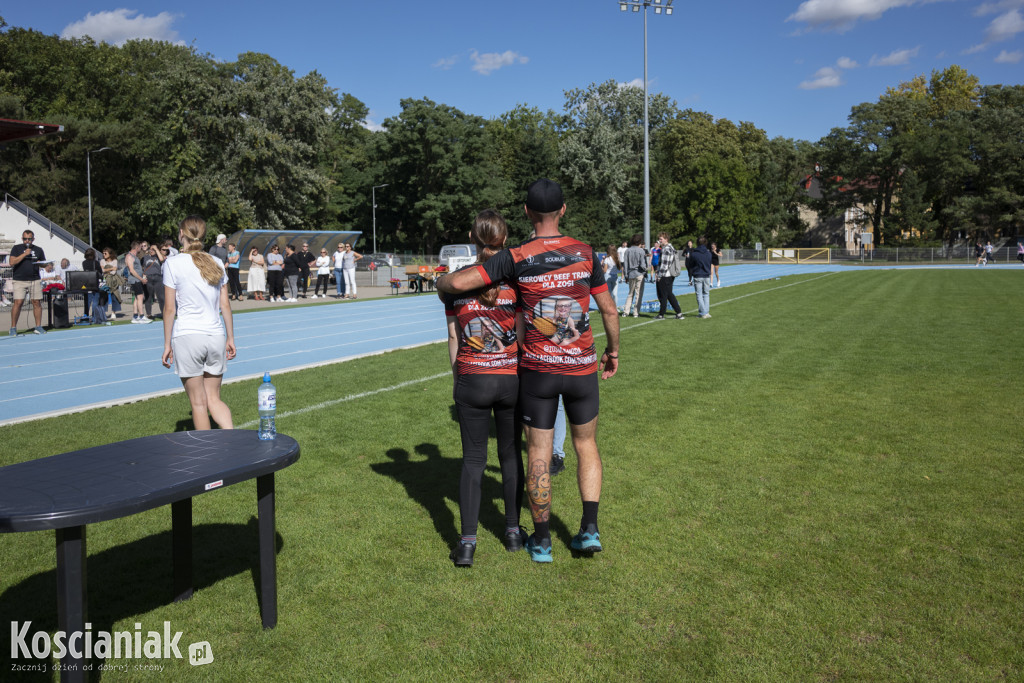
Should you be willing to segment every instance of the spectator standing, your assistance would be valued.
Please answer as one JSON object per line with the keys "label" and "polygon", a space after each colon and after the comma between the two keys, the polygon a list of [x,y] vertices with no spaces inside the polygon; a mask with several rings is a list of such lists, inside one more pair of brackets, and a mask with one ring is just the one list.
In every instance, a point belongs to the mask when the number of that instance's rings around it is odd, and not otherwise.
{"label": "spectator standing", "polygon": [[689,263],[697,300],[699,317],[703,319],[710,318],[709,307],[709,292],[711,288],[711,253],[707,248],[707,239],[704,235],[698,239],[698,247],[691,252]]}
{"label": "spectator standing", "polygon": [[13,298],[9,336],[17,338],[17,327],[21,309],[25,299],[29,298],[32,305],[35,324],[33,332],[40,335],[45,334],[42,325],[42,290],[38,265],[46,259],[42,248],[34,245],[34,232],[26,229],[22,235],[22,243],[12,247],[8,261],[12,268]]}
{"label": "spectator standing", "polygon": [[227,362],[235,357],[236,350],[233,335],[233,319],[228,298],[227,277],[223,263],[202,250],[206,227],[203,218],[190,216],[180,223],[180,239],[183,253],[168,259],[164,264],[163,279],[165,286],[164,348],[161,361],[166,368],[173,363],[191,404],[193,421],[196,430],[211,430],[211,417],[221,429],[233,429],[231,410],[221,399],[220,389]]}
{"label": "spectator standing", "polygon": [[647,271],[647,258],[644,249],[640,246],[643,238],[641,234],[637,233],[630,239],[630,247],[626,250],[623,265],[625,272],[625,277],[629,287],[626,302],[621,315],[625,316],[638,317],[640,305],[641,287]]}
{"label": "spectator standing", "polygon": [[671,304],[676,319],[683,319],[684,317],[676,297],[673,293],[674,280],[680,273],[676,251],[669,241],[667,233],[661,232],[658,237],[658,243],[660,251],[660,259],[657,271],[657,291],[660,307],[656,319],[664,319],[667,304]]}
{"label": "spectator standing", "polygon": [[1018,241],[1018,246],[1017,257],[1023,266],[1024,264],[1024,241]]}
{"label": "spectator standing", "polygon": [[[105,308],[101,303],[101,293],[98,287],[93,291],[88,291],[86,295],[88,303],[88,307],[94,324],[111,325],[106,321]],[[96,258],[96,253],[94,249],[90,247],[84,252],[84,259],[82,263],[82,270],[86,272],[97,272],[97,284],[102,280],[102,267]]]}
{"label": "spectator standing", "polygon": [[152,317],[152,307],[155,300],[158,304],[161,317],[164,303],[164,291],[162,275],[163,262],[170,255],[166,247],[159,247],[155,245],[150,245],[148,253],[141,254],[142,270],[146,278],[145,293],[145,313],[147,317]]}
{"label": "spectator standing", "polygon": [[682,261],[685,265],[688,278],[688,286],[693,286],[692,275],[689,263],[689,257],[693,250],[693,240],[688,240],[682,252]]}
{"label": "spectator standing", "polygon": [[617,248],[613,245],[608,245],[608,249],[607,254],[603,260],[602,265],[607,285],[611,293],[612,298],[617,307],[618,298],[617,296],[619,281],[619,277],[622,267],[622,263],[619,257]]}
{"label": "spectator standing", "polygon": [[625,254],[628,248],[628,244],[626,240],[616,249],[617,253],[620,264],[624,262],[625,258]]}
{"label": "spectator standing", "polygon": [[229,290],[229,299],[240,301],[243,295],[240,280],[240,269],[241,255],[234,243],[228,243],[227,248],[227,259],[225,263],[228,278]]}
{"label": "spectator standing", "polygon": [[101,303],[105,313],[108,303],[111,311],[109,318],[116,319],[121,309],[121,290],[125,280],[119,270],[119,263],[116,253],[112,247],[103,248],[101,262],[103,285],[105,298],[101,297]]}
{"label": "spectator standing", "polygon": [[177,255],[180,252],[173,246],[173,242],[170,238],[163,241],[161,248],[166,248],[167,250],[168,257]]}
{"label": "spectator standing", "polygon": [[225,234],[218,234],[214,246],[210,247],[209,252],[211,255],[220,260],[222,264],[226,264],[227,260],[227,247],[226,249],[227,238]]}
{"label": "spectator standing", "polygon": [[342,299],[345,298],[346,290],[344,272],[344,262],[346,251],[344,243],[338,243],[336,252],[332,256],[334,273],[336,282],[336,298]]}
{"label": "spectator standing", "polygon": [[[720,260],[722,255],[716,243],[712,241],[710,249],[712,268],[712,286],[722,287],[719,273]],[[713,284],[717,278],[717,285]]]}
{"label": "spectator standing", "polygon": [[351,244],[346,244],[346,252],[344,258],[344,265],[345,287],[348,293],[346,298],[353,299],[357,299],[356,270],[356,261],[362,258],[362,254],[355,252]]}
{"label": "spectator standing", "polygon": [[301,249],[297,254],[297,258],[300,266],[300,276],[299,280],[302,291],[302,298],[306,298],[308,291],[308,283],[310,279],[310,268],[311,264],[315,263],[316,259],[315,255],[309,251],[309,247],[308,242],[303,242]]}
{"label": "spectator standing", "polygon": [[264,300],[264,292],[266,288],[266,263],[264,258],[257,248],[253,247],[250,252],[249,257],[250,264],[247,279],[247,292],[252,295],[253,299],[259,301]]}
{"label": "spectator standing", "polygon": [[323,291],[322,297],[327,299],[327,290],[329,282],[331,267],[331,258],[328,254],[327,249],[323,248],[316,260],[315,264],[317,267],[317,280],[313,297],[316,299],[322,285]]}
{"label": "spectator standing", "polygon": [[142,272],[142,265],[138,255],[143,242],[133,241],[130,249],[125,258],[125,265],[127,273],[127,282],[131,289],[133,314],[132,323],[143,324],[151,323],[152,319],[145,315],[144,306],[146,277]]}
{"label": "spectator standing", "polygon": [[301,271],[301,266],[302,262],[294,247],[290,245],[285,245],[286,253],[284,259],[283,270],[289,293],[286,302],[297,302],[298,292],[298,281]]}
{"label": "spectator standing", "polygon": [[284,258],[281,254],[279,245],[273,245],[266,257],[267,265],[268,291],[272,302],[279,302],[283,301],[283,293],[284,289],[283,284],[283,272]]}

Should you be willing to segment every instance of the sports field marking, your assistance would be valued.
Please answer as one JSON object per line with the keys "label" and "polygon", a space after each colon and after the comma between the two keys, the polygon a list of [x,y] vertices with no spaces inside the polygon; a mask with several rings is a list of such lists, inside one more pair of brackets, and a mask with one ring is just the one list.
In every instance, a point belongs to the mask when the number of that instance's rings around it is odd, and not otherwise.
{"label": "sports field marking", "polygon": [[[313,405],[279,414],[274,419],[281,417],[285,418],[333,406],[338,404],[404,388],[416,384],[451,376],[451,370],[436,374],[411,380],[394,385],[326,401]],[[827,273],[820,276],[743,295],[720,302],[716,306],[757,295],[802,284],[826,277],[834,273]],[[621,329],[619,330],[624,331],[662,321],[652,320],[647,320]],[[258,419],[235,426],[241,429],[250,428],[258,425]],[[593,335],[595,339],[606,335],[605,331]]]}
{"label": "sports field marking", "polygon": [[[404,382],[394,385],[326,401],[313,405],[279,414],[275,418],[285,418],[321,409],[386,392],[397,390],[420,383],[452,375],[451,370],[429,376]],[[249,428],[258,425],[258,419],[235,426],[241,429]]]}

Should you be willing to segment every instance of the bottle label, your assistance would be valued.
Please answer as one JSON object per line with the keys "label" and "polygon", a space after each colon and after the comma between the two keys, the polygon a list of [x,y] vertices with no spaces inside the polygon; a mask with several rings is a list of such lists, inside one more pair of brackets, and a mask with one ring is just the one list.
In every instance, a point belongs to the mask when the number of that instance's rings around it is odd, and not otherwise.
{"label": "bottle label", "polygon": [[262,411],[267,410],[276,410],[276,393],[267,393],[258,395],[258,410]]}

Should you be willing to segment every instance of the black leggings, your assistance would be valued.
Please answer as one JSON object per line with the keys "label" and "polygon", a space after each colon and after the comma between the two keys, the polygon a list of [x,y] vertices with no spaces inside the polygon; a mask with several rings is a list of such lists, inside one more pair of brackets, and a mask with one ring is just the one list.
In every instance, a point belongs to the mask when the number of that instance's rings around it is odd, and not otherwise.
{"label": "black leggings", "polygon": [[267,274],[269,295],[273,298],[283,298],[284,294],[284,285],[283,270],[268,270]]}
{"label": "black leggings", "polygon": [[460,503],[461,533],[465,536],[476,535],[478,526],[482,478],[486,465],[490,418],[493,409],[497,439],[497,450],[502,477],[503,495],[507,528],[518,528],[524,485],[523,461],[516,433],[515,409],[518,395],[518,375],[486,374],[458,375],[455,382],[454,395],[460,426],[463,450],[463,464],[460,480]]}
{"label": "black leggings", "polygon": [[659,315],[663,316],[666,312],[666,304],[669,303],[677,315],[681,312],[680,306],[672,291],[675,277],[662,277],[658,279],[656,288],[658,297],[660,304]]}
{"label": "black leggings", "polygon": [[238,268],[226,268],[228,278],[229,294],[235,297],[241,298],[244,295],[240,284],[240,273]]}
{"label": "black leggings", "polygon": [[324,297],[326,296],[329,283],[329,274],[319,274],[317,278],[315,289],[315,294],[318,294],[322,284]]}

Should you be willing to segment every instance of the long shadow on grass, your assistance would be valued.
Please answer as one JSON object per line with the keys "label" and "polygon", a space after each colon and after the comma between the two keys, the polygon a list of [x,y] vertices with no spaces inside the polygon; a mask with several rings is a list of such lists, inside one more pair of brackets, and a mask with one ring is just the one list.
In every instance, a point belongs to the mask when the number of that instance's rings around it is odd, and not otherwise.
{"label": "long shadow on grass", "polygon": [[[450,500],[457,504],[459,499],[459,482],[462,465],[461,458],[445,458],[436,444],[425,443],[415,446],[414,451],[427,459],[412,461],[408,451],[400,448],[389,449],[386,453],[390,462],[376,463],[370,466],[376,473],[390,477],[405,488],[409,497],[421,505],[429,514],[437,532],[446,543],[454,543],[461,531],[459,522],[445,501]],[[503,537],[505,530],[505,514],[494,502],[503,498],[500,481],[485,473],[482,483],[481,507],[479,524],[499,538]]]}
{"label": "long shadow on grass", "polygon": [[[171,603],[173,599],[172,537],[169,530],[87,556],[87,620],[94,634],[100,631],[112,632],[115,623]],[[204,524],[193,527],[193,588],[198,591],[231,576],[247,571],[251,571],[258,604],[259,598],[259,566],[257,521],[254,516],[247,524]],[[9,621],[30,622],[27,641],[31,647],[31,635],[37,632],[54,633],[58,629],[56,599],[56,570],[35,574],[0,594],[0,614],[3,620],[0,639],[0,680],[52,680],[51,672],[12,672]],[[202,638],[203,625],[199,623],[178,623],[171,621],[171,631],[184,631],[179,649]],[[254,632],[260,629],[260,613],[254,609],[250,625]],[[101,660],[92,660],[93,668],[90,680],[99,680]],[[277,533],[275,544],[278,554],[283,547],[283,538]],[[111,660],[111,664],[136,664],[134,659]],[[48,660],[18,659],[19,664],[43,662],[49,664]],[[150,622],[142,631],[163,629]],[[123,630],[134,630],[129,623]]]}

